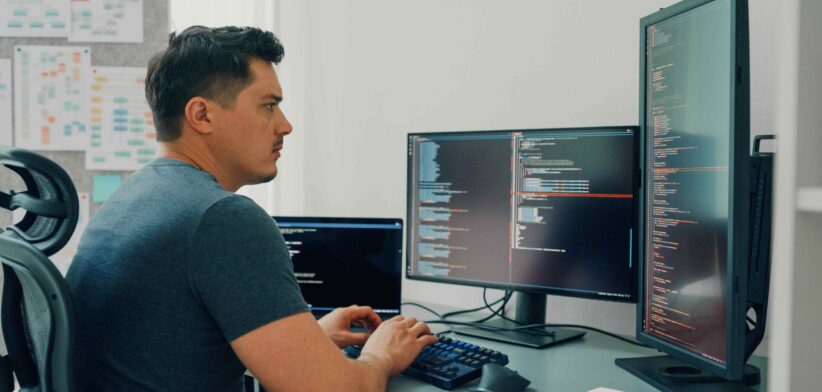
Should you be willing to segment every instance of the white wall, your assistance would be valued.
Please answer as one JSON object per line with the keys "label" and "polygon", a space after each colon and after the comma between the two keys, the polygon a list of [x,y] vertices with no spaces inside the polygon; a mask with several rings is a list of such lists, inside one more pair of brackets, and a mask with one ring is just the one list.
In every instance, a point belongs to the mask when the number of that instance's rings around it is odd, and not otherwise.
{"label": "white wall", "polygon": [[[406,133],[413,131],[472,130],[627,124],[638,123],[638,19],[671,1],[597,2],[559,1],[370,1],[314,1],[296,6],[283,2],[280,21],[287,54],[281,73],[288,103],[283,108],[302,111],[303,127],[296,127],[294,137],[301,134],[301,156],[287,152],[294,141],[287,140],[283,165],[298,166],[305,182],[304,193],[295,192],[282,197],[303,199],[303,210],[281,210],[287,214],[405,217]],[[548,310],[552,320],[583,322],[628,334],[633,334],[634,305],[552,298]],[[481,291],[477,289],[405,280],[404,297],[461,307],[481,305]],[[291,106],[288,69],[291,59],[288,24],[290,6],[307,15],[293,37],[302,34],[304,76],[305,100],[303,108]]]}
{"label": "white wall", "polygon": [[[278,23],[280,36],[286,47],[286,58],[279,70],[286,94],[285,113],[300,124],[287,140],[276,204],[269,201],[275,213],[332,216],[405,217],[406,134],[410,132],[633,124],[638,123],[639,18],[675,2],[671,0],[613,1],[605,0],[499,1],[485,0],[349,1],[318,0],[307,2],[281,1]],[[773,133],[774,70],[778,5],[768,0],[751,0],[752,133]],[[630,304],[553,297],[549,299],[549,320],[584,323],[627,335],[634,335],[635,307]],[[480,289],[404,280],[404,297],[459,307],[482,305]],[[303,185],[283,190],[283,183],[297,184],[294,177],[300,177]]]}
{"label": "white wall", "polygon": [[[750,103],[751,119],[750,125],[751,137],[760,134],[778,134],[779,129],[776,112],[778,100],[777,96],[785,87],[778,84],[779,72],[779,52],[783,43],[780,35],[783,19],[781,15],[785,10],[782,3],[769,0],[749,0],[750,68],[751,75],[750,86],[751,99]],[[767,321],[765,335],[763,341],[757,349],[754,355],[769,355],[770,339],[773,329],[773,313]],[[786,93],[795,94],[795,91],[786,91]],[[773,309],[771,305],[769,311]]]}
{"label": "white wall", "polygon": [[768,389],[774,391],[790,390],[792,357],[791,337],[794,289],[794,228],[796,205],[796,138],[798,89],[799,31],[799,0],[787,0],[782,3],[779,14],[774,18],[779,24],[778,39],[780,44],[775,57],[778,63],[776,74],[779,88],[774,111],[779,140],[779,150],[775,158],[774,211],[773,224],[775,228],[773,242],[769,326],[773,332],[769,347],[769,370]]}
{"label": "white wall", "polygon": [[[822,336],[818,328],[822,321],[822,286],[820,282],[822,269],[822,212],[799,211],[795,215],[794,236],[791,240],[794,252],[791,258],[784,262],[793,262],[791,281],[789,286],[773,286],[778,290],[791,292],[790,301],[779,305],[791,307],[788,326],[790,352],[787,378],[789,389],[796,391],[818,390],[822,378],[819,365],[822,361]],[[794,158],[796,186],[800,189],[807,187],[822,187],[822,73],[822,46],[819,41],[822,36],[822,0],[800,0],[797,57],[798,64],[795,81],[798,91],[795,102],[796,127],[785,131],[795,132],[795,150],[783,151],[787,159]]]}

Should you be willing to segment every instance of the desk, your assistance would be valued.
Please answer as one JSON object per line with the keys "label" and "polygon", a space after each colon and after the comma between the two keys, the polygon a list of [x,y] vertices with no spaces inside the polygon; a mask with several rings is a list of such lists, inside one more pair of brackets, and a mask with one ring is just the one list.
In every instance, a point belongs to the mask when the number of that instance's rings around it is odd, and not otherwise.
{"label": "desk", "polygon": [[[600,387],[605,387],[627,392],[656,391],[655,388],[614,364],[615,358],[661,355],[657,350],[638,347],[598,333],[588,331],[583,338],[542,349],[535,349],[456,334],[449,334],[453,337],[502,352],[508,355],[510,363],[506,365],[531,381],[528,392],[542,391],[583,392]],[[388,392],[408,391],[442,391],[436,387],[413,378],[402,375],[389,380]],[[765,391],[767,383],[767,359],[762,357],[753,357],[750,363],[760,368],[762,380],[759,386],[753,388],[759,391]],[[424,320],[433,316],[423,311],[408,306],[403,308],[404,313]],[[479,383],[475,379],[454,391],[468,391]],[[432,329],[435,333],[448,329],[441,325],[431,325]]]}
{"label": "desk", "polygon": [[[661,355],[657,350],[638,347],[598,333],[588,331],[583,338],[574,340],[542,349],[535,349],[509,344],[454,334],[450,335],[459,339],[496,350],[507,354],[510,362],[507,366],[532,381],[526,392],[547,391],[573,392],[578,391],[583,392],[600,387],[605,387],[627,392],[657,391],[655,388],[614,364],[615,358]],[[443,391],[433,386],[411,377],[400,375],[389,380],[388,392],[423,391]],[[766,392],[767,378],[767,358],[755,357],[749,362],[761,369],[762,383],[753,389]],[[432,317],[423,310],[410,307],[403,307],[403,314],[424,320]],[[478,379],[461,386],[454,391],[468,391],[480,383]],[[430,325],[435,333],[446,330],[444,325]]]}
{"label": "desk", "polygon": [[[528,392],[539,391],[587,391],[599,387],[606,387],[623,391],[657,391],[653,387],[614,364],[615,358],[660,355],[656,350],[643,348],[631,345],[595,332],[588,332],[582,339],[578,339],[543,349],[535,349],[453,334],[456,338],[506,353],[509,357],[510,363],[506,365],[531,381]],[[440,389],[410,377],[400,376],[390,379],[388,391],[440,391]],[[767,366],[766,358],[754,357],[750,362],[761,369],[763,382],[753,389],[765,391]],[[467,391],[479,383],[475,380],[454,391]]]}

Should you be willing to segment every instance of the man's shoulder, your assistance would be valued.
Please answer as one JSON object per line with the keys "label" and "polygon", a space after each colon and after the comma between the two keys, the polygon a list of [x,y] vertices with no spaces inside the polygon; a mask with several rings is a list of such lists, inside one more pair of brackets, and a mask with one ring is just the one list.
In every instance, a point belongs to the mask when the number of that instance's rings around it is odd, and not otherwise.
{"label": "man's shoulder", "polygon": [[192,197],[221,197],[230,193],[222,188],[212,174],[180,161],[164,158],[158,158],[133,174],[135,186],[150,187],[160,187],[153,190],[170,194],[172,190],[178,195],[186,195]]}
{"label": "man's shoulder", "polygon": [[142,206],[149,208],[156,209],[164,214],[169,213],[164,209],[182,209],[203,212],[219,200],[229,197],[233,194],[223,189],[212,175],[185,163],[169,159],[160,159],[155,160],[129,177],[121,186],[122,192],[118,191],[113,197],[111,201],[123,205]]}
{"label": "man's shoulder", "polygon": [[272,217],[267,214],[261,207],[252,200],[244,196],[231,193],[227,194],[211,203],[202,215],[201,221],[201,225],[219,224],[225,227],[243,231],[276,226]]}
{"label": "man's shoulder", "polygon": [[199,222],[214,206],[225,208],[231,206],[236,210],[243,204],[240,197],[223,189],[210,174],[182,163],[167,160],[153,162],[128,177],[111,197],[100,207],[91,220],[87,232],[94,233],[88,238],[110,240],[105,234],[115,235],[109,231],[114,227],[118,228],[118,234],[127,234],[139,237],[147,236],[152,238],[161,234],[166,237],[188,238]]}

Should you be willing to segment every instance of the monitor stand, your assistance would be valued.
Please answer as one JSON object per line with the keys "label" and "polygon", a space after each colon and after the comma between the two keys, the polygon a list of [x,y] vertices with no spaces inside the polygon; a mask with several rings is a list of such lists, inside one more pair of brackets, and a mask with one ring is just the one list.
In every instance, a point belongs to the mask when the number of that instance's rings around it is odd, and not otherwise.
{"label": "monitor stand", "polygon": [[[561,328],[536,328],[518,331],[500,331],[488,330],[470,327],[461,327],[453,329],[459,334],[515,344],[533,348],[540,348],[583,337],[585,332]],[[522,292],[517,291],[516,320],[519,324],[505,320],[494,320],[488,321],[482,324],[506,328],[514,328],[521,325],[546,323],[546,295]]]}
{"label": "monitor stand", "polygon": [[616,365],[622,368],[662,391],[671,392],[702,391],[733,392],[746,392],[755,390],[749,387],[760,383],[760,370],[755,366],[746,364],[743,369],[743,379],[738,381],[730,381],[690,365],[683,361],[668,355],[660,356],[632,358],[620,358],[615,360]]}

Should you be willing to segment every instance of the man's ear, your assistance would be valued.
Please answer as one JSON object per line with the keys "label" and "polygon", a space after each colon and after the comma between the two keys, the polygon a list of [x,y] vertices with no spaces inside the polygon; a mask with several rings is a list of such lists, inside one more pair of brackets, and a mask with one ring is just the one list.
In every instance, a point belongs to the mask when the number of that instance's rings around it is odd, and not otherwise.
{"label": "man's ear", "polygon": [[201,134],[211,134],[213,130],[214,103],[202,97],[197,96],[190,99],[187,103],[184,109],[185,121],[190,125],[192,129]]}

